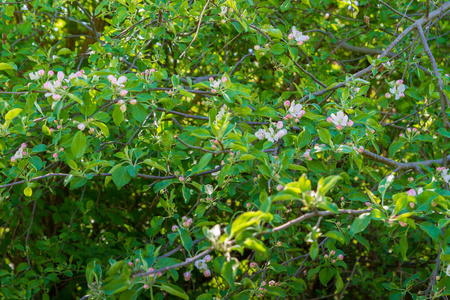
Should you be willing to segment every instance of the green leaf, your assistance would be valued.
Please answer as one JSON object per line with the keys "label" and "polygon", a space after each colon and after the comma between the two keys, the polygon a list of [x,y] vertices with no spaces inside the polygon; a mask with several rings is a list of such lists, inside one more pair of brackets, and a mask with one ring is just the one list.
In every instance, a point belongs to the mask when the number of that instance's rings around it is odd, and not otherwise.
{"label": "green leaf", "polygon": [[369,225],[371,218],[370,213],[363,213],[355,219],[351,226],[350,231],[350,233],[352,236],[356,234],[357,233],[364,231],[367,226]]}
{"label": "green leaf", "polygon": [[274,217],[269,213],[265,213],[261,211],[252,212],[254,211],[250,212],[247,212],[240,215],[232,224],[231,228],[230,237],[234,236],[241,231],[246,229],[258,223],[262,220],[266,221],[267,222],[271,221]]}
{"label": "green leaf", "polygon": [[95,125],[101,130],[105,137],[108,137],[109,135],[109,130],[107,126],[103,123],[102,122],[94,121],[93,124]]}
{"label": "green leaf", "polygon": [[224,263],[222,268],[221,271],[222,275],[226,281],[230,286],[232,290],[236,290],[234,281],[235,277],[233,269],[234,261],[229,261]]}
{"label": "green leaf", "polygon": [[68,94],[68,97],[73,100],[80,104],[81,105],[85,104],[84,103],[80,98],[73,94]]}
{"label": "green leaf", "polygon": [[189,252],[192,250],[193,242],[189,232],[186,230],[182,228],[179,228],[181,241],[184,248]]}
{"label": "green leaf", "polygon": [[407,233],[405,233],[400,240],[400,252],[402,257],[404,261],[408,261],[407,256],[406,256],[408,248]]}
{"label": "green leaf", "polygon": [[264,243],[257,239],[253,238],[247,238],[244,242],[244,244],[247,248],[260,252],[264,255],[266,254],[267,250],[264,244]]}
{"label": "green leaf", "polygon": [[323,268],[319,273],[319,279],[323,286],[327,286],[328,283],[331,279],[333,274],[332,273],[330,269],[331,268]]}
{"label": "green leaf", "polygon": [[83,132],[82,131],[78,131],[75,135],[72,141],[71,146],[71,150],[73,155],[77,158],[81,157],[85,153],[86,147],[86,138]]}
{"label": "green leaf", "polygon": [[159,286],[161,289],[167,292],[172,295],[176,296],[183,299],[189,300],[189,298],[187,294],[179,287],[175,285],[168,283],[164,283],[160,286]]}
{"label": "green leaf", "polygon": [[390,174],[381,181],[378,187],[378,191],[380,192],[382,200],[382,203],[384,203],[384,197],[386,192],[388,188],[394,180],[395,178],[396,177],[392,174]]}
{"label": "green leaf", "polygon": [[348,238],[342,233],[338,231],[335,230],[331,231],[330,231],[323,235],[326,237],[328,237],[334,239],[342,244],[348,244],[349,242]]}
{"label": "green leaf", "polygon": [[389,157],[393,157],[396,152],[404,145],[404,142],[402,141],[396,141],[392,143],[389,148]]}
{"label": "green leaf", "polygon": [[125,185],[131,180],[131,176],[129,174],[126,166],[120,166],[119,168],[115,169],[113,173],[112,174],[112,179],[113,181],[116,185],[118,189],[119,189]]}
{"label": "green leaf", "polygon": [[120,106],[118,105],[116,105],[112,115],[114,123],[118,126],[124,121],[124,115],[122,111],[120,110]]}
{"label": "green leaf", "polygon": [[[281,39],[283,38],[283,34],[282,33],[279,29],[272,28],[263,30],[264,31],[269,35],[276,38]],[[287,2],[290,0],[286,1]]]}
{"label": "green leaf", "polygon": [[207,153],[201,158],[199,162],[192,170],[192,174],[195,174],[200,172],[205,171],[205,168],[211,159],[212,157],[212,153]]}
{"label": "green leaf", "polygon": [[314,260],[317,256],[319,252],[319,249],[317,241],[313,241],[310,247],[309,253],[312,260]]}
{"label": "green leaf", "polygon": [[254,110],[254,114],[269,118],[276,118],[278,117],[278,113],[274,108],[267,106],[265,106],[260,108],[255,111]]}
{"label": "green leaf", "polygon": [[298,148],[302,148],[307,145],[311,142],[311,135],[309,131],[310,130],[304,129],[300,134],[297,139],[297,144]]}
{"label": "green leaf", "polygon": [[320,128],[319,130],[318,128],[318,133],[320,140],[324,143],[329,145],[333,145],[333,143],[331,139],[331,136],[328,130],[324,128]]}
{"label": "green leaf", "polygon": [[0,70],[17,70],[17,66],[16,66],[11,63],[0,63]]}
{"label": "green leaf", "polygon": [[286,0],[281,6],[280,8],[281,12],[286,12],[284,11],[288,10],[291,5],[291,4],[290,0]]}
{"label": "green leaf", "polygon": [[16,108],[11,110],[5,115],[5,119],[6,121],[10,121],[14,119],[22,110],[21,108]]}
{"label": "green leaf", "polygon": [[33,192],[31,188],[30,187],[26,187],[24,190],[24,195],[28,197],[31,197]]}

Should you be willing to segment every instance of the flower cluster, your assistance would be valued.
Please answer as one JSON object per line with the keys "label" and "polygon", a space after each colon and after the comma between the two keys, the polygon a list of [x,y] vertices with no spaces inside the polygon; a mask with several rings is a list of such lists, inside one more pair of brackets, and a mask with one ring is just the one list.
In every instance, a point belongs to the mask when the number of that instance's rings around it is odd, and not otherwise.
{"label": "flower cluster", "polygon": [[125,76],[121,76],[118,78],[112,75],[108,75],[107,79],[108,79],[114,89],[113,89],[117,95],[117,92],[120,96],[125,97],[128,93],[128,91],[122,88],[126,87],[125,86],[124,83],[126,83],[127,79]]}
{"label": "flower cluster", "polygon": [[292,28],[292,33],[287,37],[291,40],[293,39],[299,44],[297,45],[302,45],[304,42],[309,40],[309,36],[307,35],[303,35],[302,32],[298,31],[294,25]]}
{"label": "flower cluster", "polygon": [[331,114],[331,116],[327,118],[327,121],[334,124],[338,130],[340,130],[347,126],[351,127],[355,123],[351,120],[349,120],[348,116],[343,113],[345,112],[341,111],[338,111],[337,114]]}
{"label": "flower cluster", "polygon": [[19,159],[22,159],[25,154],[26,156],[27,152],[23,150],[27,149],[26,148],[26,143],[22,143],[18,150],[16,152],[11,158],[11,162],[14,162]]}
{"label": "flower cluster", "polygon": [[211,259],[212,259],[210,255],[206,255],[203,259],[198,259],[200,260],[195,261],[195,267],[201,271],[204,275],[206,277],[210,277],[211,275],[211,273],[208,267],[207,263],[211,261]]}
{"label": "flower cluster", "polygon": [[450,174],[448,172],[448,168],[442,167],[438,167],[437,170],[438,172],[442,172],[442,177],[446,183],[449,183],[450,179]]}
{"label": "flower cluster", "polygon": [[151,69],[147,69],[143,72],[136,72],[136,76],[144,81],[145,81],[148,83],[152,83],[154,79],[154,73],[157,71],[153,68]]}
{"label": "flower cluster", "polygon": [[303,106],[302,105],[298,103],[298,104],[295,103],[295,99],[291,104],[287,99],[284,103],[285,107],[289,107],[288,112],[287,110],[288,114],[285,116],[285,120],[291,119],[295,118],[295,121],[298,122],[301,117],[305,114],[305,110],[303,110]]}
{"label": "flower cluster", "polygon": [[416,128],[409,128],[409,126],[406,130],[406,134],[400,133],[399,136],[401,138],[403,138],[409,141],[410,142],[412,142],[415,137],[420,134],[420,131]]}
{"label": "flower cluster", "polygon": [[212,93],[217,93],[219,89],[220,90],[223,85],[223,83],[226,83],[227,81],[227,77],[223,76],[225,77],[220,78],[222,79],[214,80],[213,77],[211,77],[209,78],[211,90]]}
{"label": "flower cluster", "polygon": [[327,254],[324,255],[324,258],[328,260],[329,258],[333,264],[334,263],[336,262],[336,259],[341,260],[345,259],[343,254],[339,254],[336,258],[335,256],[336,252],[335,250],[331,250],[329,255]]}
{"label": "flower cluster", "polygon": [[273,128],[269,128],[268,130],[263,129],[259,129],[255,134],[258,139],[261,140],[264,138],[273,143],[274,142],[278,142],[281,138],[287,134],[287,130],[286,129],[282,129],[284,125],[280,120],[276,125],[277,130],[278,129],[277,133]]}
{"label": "flower cluster", "polygon": [[182,219],[183,223],[182,223],[184,227],[185,227],[187,228],[191,226],[193,222],[192,218],[189,218],[189,219],[185,216],[183,216]]}
{"label": "flower cluster", "polygon": [[392,88],[389,89],[390,93],[386,93],[385,95],[388,99],[393,95],[395,96],[395,100],[397,100],[404,97],[405,96],[404,92],[406,88],[407,87],[403,84],[403,80],[397,80]]}

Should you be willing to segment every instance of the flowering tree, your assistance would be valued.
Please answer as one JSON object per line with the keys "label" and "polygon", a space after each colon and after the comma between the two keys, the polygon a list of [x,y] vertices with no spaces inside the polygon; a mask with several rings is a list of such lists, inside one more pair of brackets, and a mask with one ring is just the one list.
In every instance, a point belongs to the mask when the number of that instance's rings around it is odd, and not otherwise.
{"label": "flowering tree", "polygon": [[450,1],[360,1],[134,0],[13,0],[0,2],[2,43],[0,63],[0,253],[0,296],[6,299],[203,299],[342,299],[426,299],[450,296],[449,145],[449,23]]}

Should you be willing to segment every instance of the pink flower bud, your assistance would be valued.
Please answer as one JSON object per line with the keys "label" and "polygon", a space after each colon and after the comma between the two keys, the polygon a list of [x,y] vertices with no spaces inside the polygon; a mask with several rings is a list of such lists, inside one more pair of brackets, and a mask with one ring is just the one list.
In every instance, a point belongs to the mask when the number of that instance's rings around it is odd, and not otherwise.
{"label": "pink flower bud", "polygon": [[407,194],[412,196],[416,196],[417,195],[414,189],[411,189],[407,191]]}
{"label": "pink flower bud", "polygon": [[280,184],[281,185],[277,185],[277,189],[276,187],[277,191],[280,191],[284,189],[284,186]]}
{"label": "pink flower bud", "polygon": [[258,51],[260,48],[260,46],[259,45],[255,45],[254,48],[254,50]]}
{"label": "pink flower bud", "polygon": [[402,93],[400,95],[401,98],[405,97],[405,95],[406,94]]}
{"label": "pink flower bud", "polygon": [[277,124],[277,129],[282,129],[284,125],[282,121],[278,121]]}
{"label": "pink flower bud", "polygon": [[64,73],[60,71],[57,73],[57,76],[58,80],[62,82],[64,78]]}
{"label": "pink flower bud", "polygon": [[407,128],[407,131],[410,132],[411,132],[411,128]]}
{"label": "pink flower bud", "polygon": [[403,80],[397,80],[396,83],[396,85],[399,85],[403,83]]}
{"label": "pink flower bud", "polygon": [[27,155],[27,151],[26,153],[24,150],[23,155]]}
{"label": "pink flower bud", "polygon": [[38,75],[40,76],[44,76],[45,75],[45,71],[42,69],[38,71]]}
{"label": "pink flower bud", "polygon": [[370,206],[372,204],[369,202],[365,202],[366,207],[367,206]]}
{"label": "pink flower bud", "polygon": [[214,89],[211,89],[212,94],[213,93],[214,93],[218,92]]}
{"label": "pink flower bud", "polygon": [[49,72],[48,70],[48,76],[54,76],[54,71],[50,70]]}
{"label": "pink flower bud", "polygon": [[227,77],[222,77],[221,81],[224,83],[227,82]]}
{"label": "pink flower bud", "polygon": [[130,102],[131,105],[135,105],[137,102],[137,100],[136,99],[132,99]]}
{"label": "pink flower bud", "polygon": [[79,124],[77,125],[79,126],[77,126],[79,130],[84,131],[85,129],[85,124],[81,123]]}
{"label": "pink flower bud", "polygon": [[413,177],[409,177],[408,180],[408,182],[412,183],[414,180],[414,178]]}
{"label": "pink flower bud", "polygon": [[325,254],[324,257],[326,259],[330,258],[329,257],[328,254]]}
{"label": "pink flower bud", "polygon": [[269,286],[274,286],[276,282],[274,280],[270,280],[272,281],[269,281]]}
{"label": "pink flower bud", "polygon": [[437,170],[436,168],[437,172],[439,172],[444,168],[438,167],[437,166]]}
{"label": "pink flower bud", "polygon": [[120,106],[120,110],[124,113],[126,110],[126,105],[124,104]]}
{"label": "pink flower bud", "polygon": [[405,134],[401,133],[400,132],[399,137],[403,137],[404,135]]}
{"label": "pink flower bud", "polygon": [[358,150],[359,153],[363,153],[364,151],[364,147],[362,146],[360,146]]}
{"label": "pink flower bud", "polygon": [[210,255],[206,255],[204,258],[205,262],[210,262],[212,258],[211,257]]}
{"label": "pink flower bud", "polygon": [[419,130],[417,128],[413,128],[413,131],[416,132]]}
{"label": "pink flower bud", "polygon": [[401,227],[405,227],[407,224],[405,222],[399,221],[399,224]]}
{"label": "pink flower bud", "polygon": [[330,253],[330,255],[335,255],[336,251],[335,253],[335,250],[332,250]]}
{"label": "pink flower bud", "polygon": [[300,46],[303,45],[303,41],[299,41],[297,44]]}
{"label": "pink flower bud", "polygon": [[227,23],[226,22],[226,20],[222,19],[221,22],[223,24]]}
{"label": "pink flower bud", "polygon": [[22,143],[21,146],[22,149],[25,149],[27,145],[26,143]]}
{"label": "pink flower bud", "polygon": [[290,101],[288,100],[287,100],[284,102],[284,106],[287,107],[291,106],[290,105]]}
{"label": "pink flower bud", "polygon": [[278,241],[277,244],[277,246],[282,246],[282,242],[280,241]]}
{"label": "pink flower bud", "polygon": [[261,286],[265,286],[267,284],[266,281],[262,281]]}
{"label": "pink flower bud", "polygon": [[130,267],[133,266],[133,262],[129,261],[131,262],[128,262],[128,264]]}
{"label": "pink flower bud", "polygon": [[150,70],[151,73],[155,73],[157,71],[153,68],[151,69]]}
{"label": "pink flower bud", "polygon": [[330,262],[335,263],[337,261],[334,259]]}
{"label": "pink flower bud", "polygon": [[343,260],[344,258],[343,254],[339,254],[338,257],[339,260]]}
{"label": "pink flower bud", "polygon": [[56,153],[53,153],[52,157],[53,155],[53,158],[57,158],[58,157],[58,153],[54,152]]}
{"label": "pink flower bud", "polygon": [[250,263],[250,268],[254,268],[257,267],[257,263],[253,262]]}
{"label": "pink flower bud", "polygon": [[210,277],[211,275],[211,273],[209,269],[206,269],[203,273],[205,277]]}
{"label": "pink flower bud", "polygon": [[184,179],[181,175],[178,179],[181,181],[184,181]]}
{"label": "pink flower bud", "polygon": [[172,95],[172,91],[168,91],[168,95]]}
{"label": "pink flower bud", "polygon": [[391,94],[390,93],[387,93],[386,92],[385,97],[389,99],[391,96]]}
{"label": "pink flower bud", "polygon": [[112,75],[108,75],[107,77],[108,81],[112,82],[112,81],[116,80],[114,76]]}
{"label": "pink flower bud", "polygon": [[354,125],[354,122],[351,120],[348,121],[348,126],[350,126],[350,127]]}
{"label": "pink flower bud", "polygon": [[123,104],[124,102],[122,99],[117,101],[117,105],[119,105],[119,106]]}
{"label": "pink flower bud", "polygon": [[289,34],[288,37],[289,40],[291,40],[295,37],[294,36],[293,34]]}
{"label": "pink flower bud", "polygon": [[149,267],[148,272],[153,272],[155,270],[152,268],[150,268]]}
{"label": "pink flower bud", "polygon": [[327,122],[331,123],[332,122],[332,118],[330,117],[328,117],[327,120]]}
{"label": "pink flower bud", "polygon": [[15,162],[16,161],[15,157],[11,157],[11,162]]}
{"label": "pink flower bud", "polygon": [[190,272],[186,272],[183,274],[184,278],[185,281],[189,281],[191,277],[191,273]]}
{"label": "pink flower bud", "polygon": [[61,153],[62,152],[65,150],[62,146],[60,149]]}
{"label": "pink flower bud", "polygon": [[342,196],[341,199],[341,201],[344,201],[345,198]]}
{"label": "pink flower bud", "polygon": [[61,99],[63,97],[57,94],[53,94],[52,96],[53,100],[57,101]]}
{"label": "pink flower bud", "polygon": [[[251,207],[251,203],[246,203],[247,210],[248,209]],[[256,177],[255,178],[256,180]]]}
{"label": "pink flower bud", "polygon": [[177,225],[173,225],[172,227],[172,231],[175,232],[178,230],[178,226]]}
{"label": "pink flower bud", "polygon": [[146,284],[142,287],[145,289],[149,289],[149,285],[147,284]]}
{"label": "pink flower bud", "polygon": [[127,95],[128,91],[126,90],[121,90],[120,92],[120,96],[124,97],[125,96]]}
{"label": "pink flower bud", "polygon": [[342,126],[341,125],[337,125],[336,127],[338,130],[342,130]]}
{"label": "pink flower bud", "polygon": [[411,202],[410,201],[409,205],[412,209],[413,208],[415,207],[415,203]]}

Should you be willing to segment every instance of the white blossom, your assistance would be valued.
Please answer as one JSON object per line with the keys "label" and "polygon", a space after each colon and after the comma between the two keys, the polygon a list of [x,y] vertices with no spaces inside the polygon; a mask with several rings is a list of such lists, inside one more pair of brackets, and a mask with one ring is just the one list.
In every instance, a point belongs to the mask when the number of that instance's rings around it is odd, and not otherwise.
{"label": "white blossom", "polygon": [[221,12],[217,15],[222,16],[223,16],[227,13],[228,9],[228,7],[224,6],[219,7],[221,8]]}
{"label": "white blossom", "polygon": [[395,100],[397,100],[403,97],[404,97],[404,92],[406,88],[406,87],[403,83],[399,82],[401,83],[398,82],[389,90],[391,94],[395,95]]}
{"label": "white blossom", "polygon": [[348,116],[346,116],[342,111],[338,111],[336,115],[335,114],[331,114],[331,120],[334,125],[339,126],[343,126],[341,127],[347,126],[348,122]]}
{"label": "white blossom", "polygon": [[259,129],[255,134],[256,137],[260,140],[262,140],[265,136],[267,132],[265,129]]}
{"label": "white blossom", "polygon": [[303,106],[300,104],[296,104],[294,99],[294,102],[293,100],[289,109],[289,113],[294,117],[297,118],[301,117],[304,113]]}
{"label": "white blossom", "polygon": [[310,39],[308,35],[303,35],[302,32],[298,31],[294,25],[292,28],[292,32],[293,38],[300,44],[304,44],[302,43]]}
{"label": "white blossom", "polygon": [[444,168],[442,172],[442,174],[443,178],[446,183],[449,183],[450,179],[450,174],[448,174],[448,169],[446,168]]}
{"label": "white blossom", "polygon": [[201,259],[196,261],[195,262],[195,267],[196,267],[200,270],[206,270],[208,267],[205,260]]}

